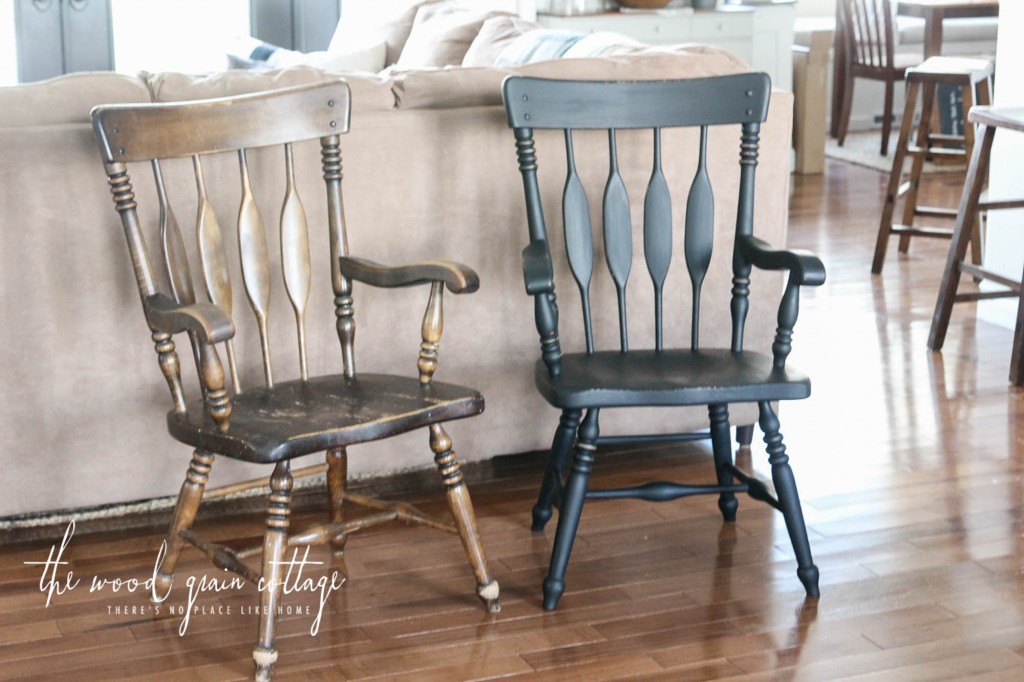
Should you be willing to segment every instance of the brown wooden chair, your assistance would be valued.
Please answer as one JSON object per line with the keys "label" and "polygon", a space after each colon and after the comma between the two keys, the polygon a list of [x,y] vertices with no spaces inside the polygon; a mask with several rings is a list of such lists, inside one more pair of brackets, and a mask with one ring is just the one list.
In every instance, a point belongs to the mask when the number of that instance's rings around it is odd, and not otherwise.
{"label": "brown wooden chair", "polygon": [[[442,324],[442,292],[469,293],[478,289],[477,275],[465,266],[438,262],[391,268],[349,256],[342,204],[341,135],[349,130],[349,87],[341,80],[252,95],[186,103],[102,106],[93,110],[93,121],[113,198],[126,236],[143,309],[174,404],[166,419],[171,436],[195,448],[168,533],[166,554],[157,569],[153,598],[158,599],[170,591],[176,564],[186,541],[198,547],[219,566],[258,584],[261,578],[272,587],[262,590],[258,638],[254,653],[257,679],[268,679],[277,656],[274,642],[275,616],[281,597],[282,562],[287,546],[329,542],[340,550],[348,533],[372,523],[397,519],[458,533],[476,578],[478,595],[490,611],[498,611],[498,586],[487,567],[470,498],[443,422],[481,413],[484,401],[477,391],[434,381]],[[455,524],[432,519],[410,506],[384,503],[345,491],[347,446],[397,435],[421,427],[429,428],[429,440]],[[356,281],[381,288],[430,284],[416,377],[355,372],[353,285]],[[296,189],[294,143],[319,139],[327,209],[321,242],[330,244],[331,280],[341,351],[340,374],[309,377],[305,328],[306,303],[311,289],[310,245],[303,203]],[[190,530],[216,455],[273,466],[264,540],[261,546],[238,550],[205,541]],[[233,340],[232,277],[208,184],[227,176],[203,168],[225,169],[220,155],[232,155],[239,170],[229,181],[242,189],[237,224],[242,283],[257,323],[263,384],[242,388]],[[272,277],[268,241],[250,183],[250,169],[264,171],[279,158],[284,193],[280,217],[281,267],[298,341],[298,367],[285,379],[271,361],[268,311]],[[293,482],[291,459],[325,450],[328,491],[330,522],[289,537],[289,507]],[[201,278],[210,302],[197,302],[184,243],[171,207],[162,159],[190,159],[198,194],[197,237]],[[169,290],[162,291],[150,256],[129,170],[134,161],[152,165],[159,215],[159,248]],[[184,333],[196,359],[202,396],[187,400],[174,338]],[[346,522],[342,518],[343,499],[370,508],[375,512]],[[244,557],[262,551],[262,571],[245,564]],[[280,155],[248,150],[280,145]],[[223,369],[217,345],[227,353],[227,372]]]}
{"label": "brown wooden chair", "polygon": [[839,110],[839,122],[835,127],[838,144],[842,146],[847,135],[852,106],[855,78],[862,78],[884,82],[885,92],[880,153],[886,155],[891,130],[895,81],[903,81],[907,68],[917,65],[922,59],[919,54],[903,54],[894,52],[893,14],[889,0],[840,0],[838,8],[838,22],[835,41],[836,58],[839,65],[837,86],[833,94],[839,101],[833,103],[833,115]]}

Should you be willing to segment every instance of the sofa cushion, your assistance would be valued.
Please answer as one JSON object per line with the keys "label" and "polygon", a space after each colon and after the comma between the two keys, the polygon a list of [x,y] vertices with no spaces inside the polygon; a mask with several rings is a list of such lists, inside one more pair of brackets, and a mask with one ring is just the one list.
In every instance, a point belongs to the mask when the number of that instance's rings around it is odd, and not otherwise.
{"label": "sofa cushion", "polygon": [[634,54],[583,59],[567,59],[543,61],[511,68],[482,68],[462,67],[418,70],[395,74],[393,88],[400,109],[435,109],[463,107],[501,105],[501,81],[511,73],[550,78],[596,80],[692,78],[751,71],[748,65],[730,52],[705,45],[674,46],[635,48]]}
{"label": "sofa cushion", "polygon": [[453,2],[441,2],[421,6],[418,11],[408,39],[396,66],[401,69],[432,67],[461,64],[470,46],[478,34],[484,22],[492,15],[465,9]]}
{"label": "sofa cushion", "polygon": [[0,127],[12,127],[32,125],[50,125],[89,122],[92,106],[102,103],[150,102],[150,96],[144,81],[138,77],[108,72],[80,72],[38,82],[0,88]]}
{"label": "sofa cushion", "polygon": [[342,15],[327,52],[347,50],[351,45],[365,44],[368,38],[382,40],[386,45],[385,67],[397,62],[409,37],[418,10],[421,6],[438,2],[440,0],[345,0],[342,9]]}
{"label": "sofa cushion", "polygon": [[366,111],[380,111],[394,109],[395,103],[390,81],[375,76],[346,73],[327,72],[310,66],[297,66],[284,69],[263,71],[234,70],[203,76],[174,73],[164,73],[148,75],[148,83],[153,101],[171,102],[221,97],[256,92],[343,77],[349,83],[352,94],[353,112]]}
{"label": "sofa cushion", "polygon": [[462,62],[462,66],[471,67],[485,67],[494,65],[498,57],[506,47],[527,32],[540,29],[540,25],[513,15],[498,15],[487,19],[482,25],[476,37],[471,44]]}

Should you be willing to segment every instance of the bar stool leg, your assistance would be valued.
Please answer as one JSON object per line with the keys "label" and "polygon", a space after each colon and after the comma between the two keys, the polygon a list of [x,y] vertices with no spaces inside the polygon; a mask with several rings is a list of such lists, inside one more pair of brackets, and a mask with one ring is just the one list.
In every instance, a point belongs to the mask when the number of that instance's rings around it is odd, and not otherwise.
{"label": "bar stool leg", "polygon": [[[1024,386],[1024,288],[1022,288],[1022,292],[1018,300],[1018,308],[1012,347],[1011,360],[1009,379],[1012,384],[1016,386]],[[1021,280],[1024,281],[1024,275]]]}
{"label": "bar stool leg", "polygon": [[[913,162],[909,180],[909,187],[904,199],[903,218],[902,225],[912,227],[917,210],[917,200],[921,177],[925,160],[925,153],[918,153],[913,155]],[[922,111],[918,128],[916,145],[920,150],[930,147],[932,112],[935,106],[935,100],[937,84],[933,82],[928,82],[923,85]],[[910,234],[901,234],[899,242],[898,253],[907,253],[910,245]]]}
{"label": "bar stool leg", "polygon": [[[979,211],[975,218],[974,228],[971,235],[971,244],[972,262],[976,265],[983,265],[982,219]],[[965,150],[967,154],[967,158],[971,158],[975,141],[973,127],[967,123],[970,108],[965,97],[963,113],[965,124]],[[989,80],[985,78],[976,84],[976,103],[981,106],[987,106],[991,104],[991,93]],[[968,130],[970,131],[970,147],[966,147]],[[973,280],[977,283],[983,280],[976,276]]]}
{"label": "bar stool leg", "polygon": [[[964,147],[966,159],[972,158],[975,141],[974,128],[968,121],[969,112],[974,103],[974,85],[963,88],[962,105],[962,114],[964,125]],[[980,223],[975,215],[971,222],[970,241],[972,263],[980,266],[982,262],[982,249],[980,229]],[[984,186],[984,173],[981,180]],[[965,176],[965,188],[967,185]]]}
{"label": "bar stool leg", "polygon": [[916,102],[920,88],[920,84],[916,82],[910,82],[907,89],[905,106],[898,139],[894,152],[892,170],[890,176],[877,237],[876,246],[871,270],[872,274],[880,274],[883,266],[889,237],[891,233],[893,216],[901,182],[903,165],[906,155],[913,122]]}
{"label": "bar stool leg", "polygon": [[[928,347],[934,351],[940,350],[944,342],[960,278],[960,264],[964,259],[971,234],[975,229],[975,225],[979,199],[987,172],[989,157],[995,133],[995,127],[979,125],[976,132],[981,142],[974,145],[965,180],[953,235],[940,287],[928,340]],[[1017,352],[1016,335],[1014,353]]]}

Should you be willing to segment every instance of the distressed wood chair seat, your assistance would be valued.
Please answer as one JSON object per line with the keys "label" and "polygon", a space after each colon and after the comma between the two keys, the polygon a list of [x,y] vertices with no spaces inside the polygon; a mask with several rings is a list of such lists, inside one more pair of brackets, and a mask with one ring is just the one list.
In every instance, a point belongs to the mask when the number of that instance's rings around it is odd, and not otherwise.
{"label": "distressed wood chair seat", "polygon": [[271,388],[259,385],[232,396],[232,413],[229,428],[223,432],[203,409],[202,401],[193,402],[186,413],[168,412],[168,429],[173,437],[186,444],[249,462],[270,463],[340,447],[378,440],[389,435],[427,426],[438,421],[449,421],[479,414],[484,410],[484,399],[476,390],[434,381],[424,386],[414,377],[361,373],[351,379],[341,374],[276,384]]}
{"label": "distressed wood chair seat", "polygon": [[[260,612],[253,656],[256,680],[269,680],[278,655],[275,643],[276,620],[283,593],[287,549],[301,545],[327,544],[340,553],[349,534],[376,524],[398,520],[458,535],[476,582],[476,593],[490,613],[499,610],[499,586],[490,573],[463,473],[443,422],[481,413],[484,399],[475,390],[434,382],[443,328],[443,294],[471,294],[480,286],[476,273],[461,264],[427,260],[409,265],[389,266],[350,256],[343,206],[341,138],[350,125],[350,90],[344,80],[331,81],[242,96],[167,104],[97,106],[91,116],[113,199],[125,235],[144,315],[173,404],[166,423],[172,437],[194,448],[154,578],[152,598],[160,602],[170,594],[179,557],[186,543],[197,547],[220,569],[230,570],[254,584],[259,592]],[[393,437],[424,426],[452,521],[436,519],[407,504],[382,501],[346,491],[348,446]],[[429,289],[420,328],[421,341],[407,375],[360,374],[356,370],[355,285],[387,289],[422,286]],[[217,455],[274,466],[270,478],[222,487],[218,494],[270,487],[262,544],[241,549],[208,541],[192,530]],[[330,268],[320,268],[320,281],[332,294],[329,312],[339,340],[338,373],[310,376],[305,319],[313,281],[312,247],[329,254]],[[302,475],[322,475],[327,479],[327,522],[291,532],[289,515],[294,477]],[[294,146],[319,141],[322,212],[317,212],[317,233],[310,230],[296,172],[300,157]],[[196,213],[193,241],[205,302],[198,298],[185,239],[172,207],[193,183]],[[235,284],[240,281],[254,323],[249,341],[238,341],[237,348],[259,348],[259,360],[246,365],[236,357]],[[276,205],[276,239],[270,239],[255,194],[266,185],[250,181],[250,166],[257,178],[277,177],[284,195],[268,199]],[[298,352],[287,369],[275,364],[270,331],[272,322],[293,330]],[[195,361],[201,391],[188,400],[176,341],[184,341]],[[155,211],[140,212],[132,180],[149,175],[155,181]],[[292,471],[291,459],[325,451],[325,463]],[[271,307],[273,283],[283,283],[281,315]],[[225,210],[234,216],[234,235],[220,228]],[[228,257],[227,237],[237,244],[237,264]],[[187,181],[176,185],[166,180],[174,172]],[[370,511],[349,516],[351,504]],[[149,253],[159,252],[159,271]],[[246,561],[261,556],[261,567]]]}
{"label": "distressed wood chair seat", "polygon": [[728,349],[673,349],[664,351],[640,350],[623,353],[616,351],[562,354],[560,374],[551,376],[543,360],[535,364],[535,382],[542,396],[558,408],[703,405],[710,400],[717,403],[803,399],[810,395],[810,379],[793,367],[775,368],[771,354],[748,351],[738,354]]}

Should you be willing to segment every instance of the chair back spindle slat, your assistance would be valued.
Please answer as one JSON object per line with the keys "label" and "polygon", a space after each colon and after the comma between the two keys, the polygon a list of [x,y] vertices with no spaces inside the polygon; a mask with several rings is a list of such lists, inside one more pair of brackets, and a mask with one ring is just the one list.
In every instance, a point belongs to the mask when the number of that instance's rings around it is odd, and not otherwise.
{"label": "chair back spindle slat", "polygon": [[707,126],[701,126],[697,169],[689,191],[686,208],[686,217],[684,243],[685,259],[692,287],[692,309],[691,348],[696,351],[699,346],[699,314],[702,283],[710,265],[713,247],[714,227],[714,201],[712,188],[707,168]]}
{"label": "chair back spindle slat", "polygon": [[661,129],[656,127],[653,131],[653,170],[646,190],[644,209],[644,251],[646,263],[654,287],[655,307],[655,334],[656,350],[663,350],[663,289],[671,261],[672,243],[672,210],[671,195],[662,167]]}
{"label": "chair back spindle slat", "polygon": [[296,189],[292,144],[286,144],[285,149],[286,192],[281,211],[280,226],[281,253],[283,276],[287,293],[295,314],[298,342],[300,376],[304,380],[308,379],[307,348],[305,333],[305,313],[311,285],[311,266],[309,246],[308,226],[303,205]]}
{"label": "chair back spindle slat", "polygon": [[579,288],[584,321],[586,349],[588,353],[594,352],[594,346],[589,291],[589,286],[592,276],[594,256],[591,220],[586,192],[576,170],[572,136],[572,131],[567,129],[565,133],[567,156],[567,177],[563,197],[563,224],[567,256],[571,270]]}
{"label": "chair back spindle slat", "polygon": [[257,320],[266,385],[271,387],[274,383],[270,356],[268,320],[271,287],[268,248],[266,234],[262,218],[252,192],[249,176],[246,153],[243,148],[238,153],[242,195],[238,216],[238,238],[243,284],[253,312]]}
{"label": "chair back spindle slat", "polygon": [[620,348],[624,352],[628,352],[628,337],[626,303],[625,295],[632,262],[632,230],[628,194],[619,170],[616,133],[614,129],[609,129],[609,175],[604,193],[603,210],[604,238],[606,259],[617,293],[619,316]]}
{"label": "chair back spindle slat", "polygon": [[[223,242],[223,236],[207,191],[200,156],[195,154],[192,158],[198,196],[198,205],[196,226],[199,255],[207,294],[210,301],[222,309],[227,316],[231,317],[233,312],[232,297],[232,289]],[[232,386],[235,392],[241,392],[242,388],[239,380],[233,340],[229,340],[226,345]]]}
{"label": "chair back spindle slat", "polygon": [[169,201],[159,161],[154,158],[152,165],[158,198],[160,239],[165,268],[172,295],[178,303],[188,305],[196,302],[192,278],[188,260],[179,226]]}

